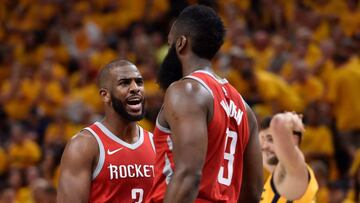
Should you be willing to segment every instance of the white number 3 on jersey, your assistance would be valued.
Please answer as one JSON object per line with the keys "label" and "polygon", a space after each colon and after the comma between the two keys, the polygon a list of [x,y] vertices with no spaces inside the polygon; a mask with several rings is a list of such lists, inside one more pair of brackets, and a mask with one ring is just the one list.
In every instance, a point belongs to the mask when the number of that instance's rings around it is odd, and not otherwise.
{"label": "white number 3 on jersey", "polygon": [[[224,166],[221,166],[218,174],[218,182],[221,184],[228,186],[232,183],[231,182],[233,174],[233,170],[234,156],[236,148],[237,138],[237,133],[234,131],[230,131],[228,128],[226,132],[225,151],[229,138],[231,138],[230,151],[231,152],[224,152],[224,159],[228,161],[227,168],[226,165]],[[228,174],[225,178],[224,175],[225,168],[226,166]]]}

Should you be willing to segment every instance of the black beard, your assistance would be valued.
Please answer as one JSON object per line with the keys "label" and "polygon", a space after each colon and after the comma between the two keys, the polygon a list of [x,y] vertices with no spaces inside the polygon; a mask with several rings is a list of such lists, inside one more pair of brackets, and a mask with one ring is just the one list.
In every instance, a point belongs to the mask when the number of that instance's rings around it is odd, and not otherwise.
{"label": "black beard", "polygon": [[110,94],[111,98],[112,106],[115,112],[117,112],[118,115],[124,119],[129,121],[131,122],[135,121],[139,121],[142,120],[145,114],[145,108],[144,110],[145,104],[145,100],[142,101],[142,111],[140,115],[132,115],[128,113],[125,109],[125,107],[120,100],[115,97],[111,92]]}
{"label": "black beard", "polygon": [[157,81],[162,89],[165,90],[174,82],[181,79],[183,76],[182,65],[180,60],[177,55],[174,43],[170,48],[160,67],[157,77]]}

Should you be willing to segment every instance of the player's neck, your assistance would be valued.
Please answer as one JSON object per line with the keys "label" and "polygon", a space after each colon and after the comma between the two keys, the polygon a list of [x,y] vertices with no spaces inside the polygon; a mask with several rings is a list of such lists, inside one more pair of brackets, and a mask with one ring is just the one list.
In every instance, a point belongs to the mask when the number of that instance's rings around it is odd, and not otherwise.
{"label": "player's neck", "polygon": [[117,118],[106,116],[105,116],[101,123],[107,128],[116,136],[120,138],[122,140],[130,144],[131,144],[137,141],[138,137],[138,133],[136,122],[131,122],[121,118]]}
{"label": "player's neck", "polygon": [[197,57],[197,56],[192,55],[186,60],[184,60],[183,65],[183,70],[184,76],[187,75],[191,74],[193,72],[199,70],[206,70],[211,71],[211,61],[207,59]]}

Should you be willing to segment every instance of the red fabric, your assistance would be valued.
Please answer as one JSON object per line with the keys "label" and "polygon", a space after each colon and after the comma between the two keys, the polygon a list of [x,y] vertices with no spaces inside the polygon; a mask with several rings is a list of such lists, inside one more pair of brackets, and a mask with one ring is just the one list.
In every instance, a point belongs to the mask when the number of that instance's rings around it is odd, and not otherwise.
{"label": "red fabric", "polygon": [[117,142],[112,139],[95,124],[89,127],[96,133],[103,143],[105,155],[105,160],[100,172],[97,177],[93,180],[91,185],[90,202],[138,202],[141,194],[143,199],[143,201],[150,189],[153,181],[154,174],[153,165],[155,157],[155,153],[150,140],[151,138],[148,132],[142,129],[144,137],[143,143],[135,149],[132,149]]}
{"label": "red fabric", "polygon": [[[243,156],[249,137],[248,120],[245,105],[240,95],[227,81],[221,83],[212,76],[204,72],[196,72],[190,75],[202,80],[211,90],[214,100],[214,112],[212,121],[208,125],[208,145],[205,164],[202,172],[202,176],[199,193],[195,202],[237,202],[240,193],[241,187],[243,167]],[[169,148],[168,139],[171,139],[171,133],[166,132],[162,127],[156,126],[154,133],[154,141],[156,150],[155,171],[155,180],[149,196],[147,202],[162,202],[167,187],[166,178],[164,174],[165,160],[165,155],[171,163],[171,170],[174,171],[174,165],[172,152]],[[232,114],[230,110],[229,117],[221,104],[222,101],[231,107],[231,100],[236,107],[232,108],[236,114]],[[222,177],[229,180],[219,180],[219,169],[223,167]],[[232,168],[232,178],[229,178],[229,172]],[[233,145],[233,152],[230,148],[231,142]],[[233,164],[229,163],[229,159],[233,160]],[[231,135],[227,137],[227,128],[229,133]]]}

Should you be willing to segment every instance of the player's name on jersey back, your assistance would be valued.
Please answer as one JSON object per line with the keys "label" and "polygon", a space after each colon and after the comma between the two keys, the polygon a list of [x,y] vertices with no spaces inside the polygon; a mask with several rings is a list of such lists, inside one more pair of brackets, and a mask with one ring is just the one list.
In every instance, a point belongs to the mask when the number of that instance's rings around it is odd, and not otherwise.
{"label": "player's name on jersey back", "polygon": [[226,113],[228,117],[233,118],[235,119],[238,125],[240,125],[242,119],[243,113],[243,112],[240,108],[236,106],[233,100],[229,100],[231,101],[228,103],[224,100],[223,99],[220,103],[221,107],[222,106]]}

